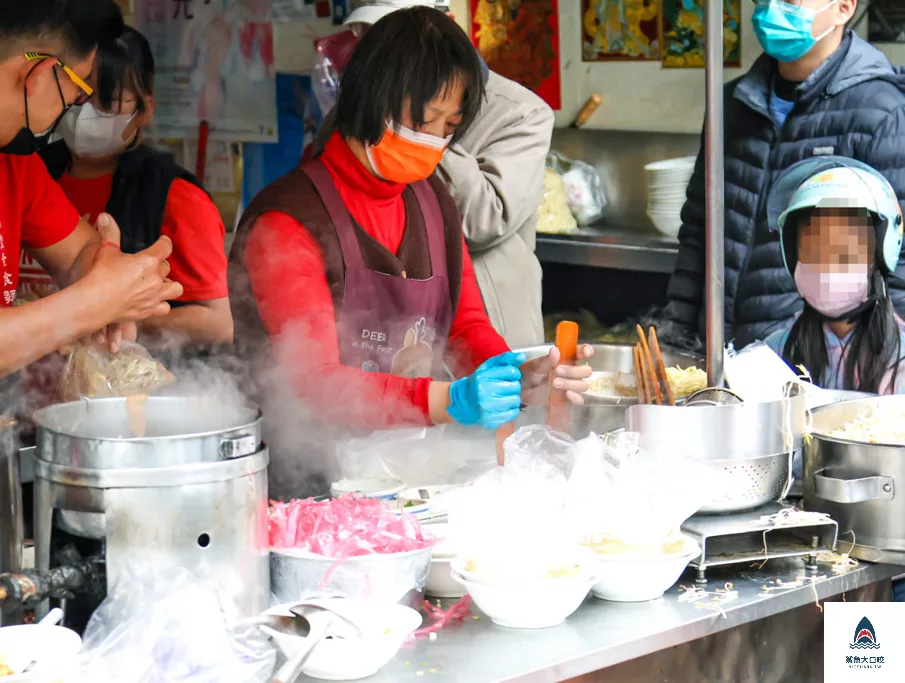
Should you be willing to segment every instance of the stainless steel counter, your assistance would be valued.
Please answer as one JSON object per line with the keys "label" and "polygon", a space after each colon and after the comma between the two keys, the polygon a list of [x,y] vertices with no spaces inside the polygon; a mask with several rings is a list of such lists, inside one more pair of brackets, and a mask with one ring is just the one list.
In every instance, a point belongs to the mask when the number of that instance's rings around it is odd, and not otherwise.
{"label": "stainless steel counter", "polygon": [[[821,565],[814,583],[807,580],[776,590],[764,590],[764,586],[778,586],[808,575],[800,561],[777,561],[760,570],[751,567],[713,572],[707,590],[713,591],[731,580],[739,598],[722,605],[722,613],[715,608],[678,602],[680,589],[676,586],[658,601],[636,604],[615,604],[591,598],[560,627],[537,631],[512,630],[496,626],[473,608],[474,617],[440,631],[435,641],[423,640],[404,650],[370,681],[374,683],[406,683],[410,681],[453,681],[465,683],[529,682],[545,683],[582,677],[581,681],[683,680],[768,680],[760,676],[687,678],[677,672],[673,660],[684,644],[709,645],[707,659],[711,666],[732,667],[732,659],[746,659],[757,648],[767,651],[762,656],[775,666],[778,657],[788,664],[785,670],[795,672],[791,678],[773,677],[769,680],[822,680],[822,637],[822,621],[815,600],[838,599],[845,592],[847,600],[889,600],[889,580],[902,571],[898,566],[863,564],[841,575],[834,575],[827,566]],[[643,675],[622,674],[623,669],[649,659],[658,662]],[[731,630],[737,650],[730,655],[717,640]],[[806,677],[801,661],[806,656],[819,661]],[[586,675],[621,664],[618,677],[615,671]],[[678,585],[691,585],[693,578],[688,572]],[[756,637],[743,629],[761,625]],[[810,638],[808,647],[801,646],[806,629]],[[794,626],[803,618],[809,623],[807,629]],[[682,656],[687,664],[690,658],[686,652]]]}
{"label": "stainless steel counter", "polygon": [[603,223],[599,225],[581,229],[576,235],[545,235],[539,233],[537,237],[536,254],[541,263],[553,263],[646,272],[672,274],[678,250],[678,242],[656,231],[647,216],[640,216],[636,219],[627,219]]}

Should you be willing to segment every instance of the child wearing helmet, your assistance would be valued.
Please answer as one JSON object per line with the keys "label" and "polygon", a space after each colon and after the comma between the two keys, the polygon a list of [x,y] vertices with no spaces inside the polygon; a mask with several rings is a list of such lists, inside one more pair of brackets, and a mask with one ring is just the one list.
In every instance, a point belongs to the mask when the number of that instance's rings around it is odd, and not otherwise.
{"label": "child wearing helmet", "polygon": [[903,219],[900,205],[890,184],[879,172],[862,163],[842,157],[823,157],[803,161],[787,169],[771,190],[766,208],[771,229],[778,230],[785,268],[793,276],[805,307],[790,328],[772,333],[765,342],[794,368],[806,368],[815,383],[827,389],[860,391],[878,394],[905,393],[902,358],[905,350],[905,324],[895,313],[888,293],[888,282],[898,262],[903,240]]}

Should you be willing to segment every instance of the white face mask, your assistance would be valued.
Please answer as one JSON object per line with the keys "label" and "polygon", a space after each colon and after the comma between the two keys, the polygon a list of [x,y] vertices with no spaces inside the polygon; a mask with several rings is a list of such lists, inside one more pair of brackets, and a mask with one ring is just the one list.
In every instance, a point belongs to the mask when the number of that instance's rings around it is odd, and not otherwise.
{"label": "white face mask", "polygon": [[57,130],[71,152],[80,157],[104,157],[114,155],[122,150],[130,141],[122,138],[137,112],[129,114],[112,114],[99,111],[92,103],[88,102],[83,105],[70,109],[59,123]]}

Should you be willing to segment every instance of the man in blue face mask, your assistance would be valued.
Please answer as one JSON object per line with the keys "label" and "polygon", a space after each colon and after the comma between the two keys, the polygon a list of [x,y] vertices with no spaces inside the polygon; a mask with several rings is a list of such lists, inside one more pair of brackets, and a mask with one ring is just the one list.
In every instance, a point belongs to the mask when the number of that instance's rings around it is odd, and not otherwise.
{"label": "man in blue face mask", "polygon": [[[725,86],[725,335],[741,347],[785,325],[803,306],[794,283],[784,270],[780,245],[766,224],[764,202],[778,174],[798,161],[824,155],[847,156],[869,164],[889,179],[900,201],[905,197],[905,79],[892,67],[886,57],[847,28],[858,11],[858,0],[754,0],[753,26],[764,53],[746,74]],[[704,161],[700,154],[683,211],[679,255],[668,292],[668,315],[690,335],[704,336]],[[905,262],[901,262],[891,282],[893,302],[900,315],[905,313]]]}

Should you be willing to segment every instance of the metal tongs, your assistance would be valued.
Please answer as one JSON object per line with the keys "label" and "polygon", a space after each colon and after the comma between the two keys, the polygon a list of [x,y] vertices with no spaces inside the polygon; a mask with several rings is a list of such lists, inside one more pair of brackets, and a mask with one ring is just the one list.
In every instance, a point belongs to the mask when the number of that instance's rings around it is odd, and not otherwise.
{"label": "metal tongs", "polygon": [[639,403],[648,404],[676,406],[675,397],[666,370],[655,329],[654,327],[649,327],[649,333],[646,337],[640,324],[635,327],[640,341],[635,346],[633,353],[636,379],[638,387]]}

